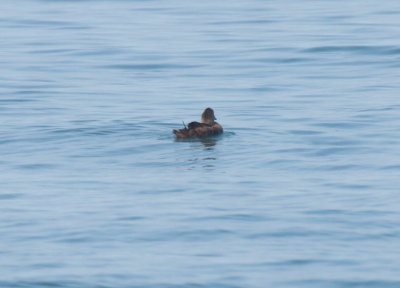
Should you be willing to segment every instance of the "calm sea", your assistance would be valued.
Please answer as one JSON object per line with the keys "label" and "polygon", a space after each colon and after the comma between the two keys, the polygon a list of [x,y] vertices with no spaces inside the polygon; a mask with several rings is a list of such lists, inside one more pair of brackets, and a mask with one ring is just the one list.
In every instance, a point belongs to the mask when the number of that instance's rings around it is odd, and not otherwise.
{"label": "calm sea", "polygon": [[[396,0],[280,1],[249,0],[229,1],[126,0],[108,1],[60,1],[20,0],[0,2],[0,287],[6,288],[217,288],[400,287],[400,2]],[[189,141],[176,141],[170,131],[198,118],[205,107],[212,107],[226,132],[221,137]]]}

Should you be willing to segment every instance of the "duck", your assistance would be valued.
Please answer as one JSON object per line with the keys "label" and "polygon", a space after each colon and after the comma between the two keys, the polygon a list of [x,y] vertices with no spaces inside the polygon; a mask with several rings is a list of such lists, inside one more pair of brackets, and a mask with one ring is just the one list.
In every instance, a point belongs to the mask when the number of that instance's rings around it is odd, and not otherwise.
{"label": "duck", "polygon": [[172,131],[178,139],[191,138],[202,138],[221,134],[223,133],[223,129],[221,125],[214,120],[217,120],[214,114],[214,110],[211,108],[206,108],[203,112],[201,116],[201,121],[199,122],[195,121],[191,122],[186,126],[184,123],[185,128],[181,129]]}

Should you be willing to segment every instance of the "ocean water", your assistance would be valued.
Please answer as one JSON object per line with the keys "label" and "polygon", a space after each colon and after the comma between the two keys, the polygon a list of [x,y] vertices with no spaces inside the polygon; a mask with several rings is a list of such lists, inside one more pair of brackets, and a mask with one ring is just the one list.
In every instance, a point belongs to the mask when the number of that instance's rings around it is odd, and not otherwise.
{"label": "ocean water", "polygon": [[[259,0],[219,1],[129,0],[107,1],[20,1],[0,1],[0,287],[37,288],[149,288],[380,287],[400,287],[400,1],[343,1],[263,1]],[[212,107],[225,130],[221,137],[177,142],[170,131],[198,118],[205,107]]]}

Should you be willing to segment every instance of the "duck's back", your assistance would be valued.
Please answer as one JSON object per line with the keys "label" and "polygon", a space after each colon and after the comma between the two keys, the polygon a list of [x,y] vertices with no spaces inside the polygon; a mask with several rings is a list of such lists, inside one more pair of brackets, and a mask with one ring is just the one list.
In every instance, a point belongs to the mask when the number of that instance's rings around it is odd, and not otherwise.
{"label": "duck's back", "polygon": [[204,124],[206,123],[200,123],[195,121],[190,123],[189,123],[187,128],[182,129],[178,130],[173,130],[173,132],[176,136],[178,138],[196,138],[194,137],[201,138],[220,134],[224,131],[223,130],[222,126],[216,122],[212,125]]}

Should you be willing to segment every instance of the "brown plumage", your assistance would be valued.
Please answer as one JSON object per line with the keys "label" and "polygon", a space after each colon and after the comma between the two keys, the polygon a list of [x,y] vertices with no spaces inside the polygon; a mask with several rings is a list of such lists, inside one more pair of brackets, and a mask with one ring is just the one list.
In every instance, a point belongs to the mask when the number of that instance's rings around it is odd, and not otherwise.
{"label": "brown plumage", "polygon": [[213,109],[207,107],[202,114],[201,118],[201,122],[197,122],[195,121],[188,124],[188,126],[183,129],[177,130],[173,130],[173,132],[177,138],[199,138],[211,136],[216,135],[223,133],[223,129],[221,125],[214,121],[216,120]]}

